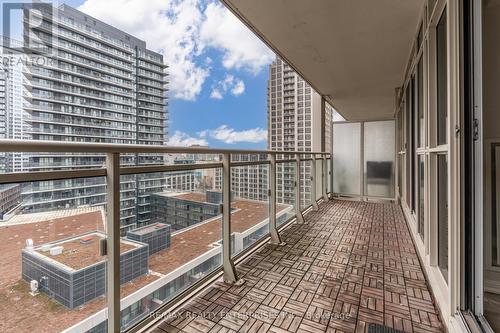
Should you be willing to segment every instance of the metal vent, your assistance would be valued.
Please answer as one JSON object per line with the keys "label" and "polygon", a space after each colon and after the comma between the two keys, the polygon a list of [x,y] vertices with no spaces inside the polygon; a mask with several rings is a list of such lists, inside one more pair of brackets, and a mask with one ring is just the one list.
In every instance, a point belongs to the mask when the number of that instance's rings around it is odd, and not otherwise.
{"label": "metal vent", "polygon": [[404,333],[403,331],[388,327],[383,325],[371,323],[368,328],[368,333]]}

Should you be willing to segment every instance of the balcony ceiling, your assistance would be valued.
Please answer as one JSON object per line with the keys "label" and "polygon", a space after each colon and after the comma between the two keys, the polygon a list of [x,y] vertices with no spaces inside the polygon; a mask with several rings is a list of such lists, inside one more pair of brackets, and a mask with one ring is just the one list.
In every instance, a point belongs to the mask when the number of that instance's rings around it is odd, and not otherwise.
{"label": "balcony ceiling", "polygon": [[388,119],[394,117],[394,89],[401,85],[413,38],[415,36],[423,0],[256,0],[222,0],[226,5],[231,10],[277,53],[284,59],[299,73],[348,120]]}

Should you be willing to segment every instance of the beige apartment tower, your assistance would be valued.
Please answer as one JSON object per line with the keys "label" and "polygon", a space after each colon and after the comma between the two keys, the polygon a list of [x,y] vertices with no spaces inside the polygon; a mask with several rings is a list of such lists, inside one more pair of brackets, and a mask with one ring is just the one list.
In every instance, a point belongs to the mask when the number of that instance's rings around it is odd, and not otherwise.
{"label": "beige apartment tower", "polygon": [[[268,88],[268,149],[272,150],[295,151],[322,151],[322,98],[313,88],[284,61],[278,57],[270,66]],[[278,164],[277,169],[277,199],[279,203],[294,204],[294,164]],[[311,162],[302,162],[300,182],[301,190],[301,206],[305,207],[311,204],[313,196],[311,192]],[[325,103],[325,131],[325,150],[330,151],[331,116],[332,110],[330,106]],[[322,189],[318,188],[316,198],[320,195]],[[319,168],[321,163],[317,162]]]}

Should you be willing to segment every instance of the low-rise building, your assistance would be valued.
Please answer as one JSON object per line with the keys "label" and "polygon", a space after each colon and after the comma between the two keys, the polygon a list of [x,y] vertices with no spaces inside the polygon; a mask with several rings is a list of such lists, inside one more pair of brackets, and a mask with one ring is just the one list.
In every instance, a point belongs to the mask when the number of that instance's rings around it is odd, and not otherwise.
{"label": "low-rise building", "polygon": [[17,184],[10,184],[6,185],[0,185],[0,222],[7,213],[16,207],[21,203],[21,185]]}
{"label": "low-rise building", "polygon": [[[34,281],[40,291],[69,308],[74,308],[82,305],[100,296],[105,295],[106,287],[106,258],[100,255],[99,247],[100,241],[106,237],[104,233],[95,231],[62,240],[33,247],[32,240],[27,240],[27,247],[22,250],[22,278],[29,283]],[[120,242],[120,283],[123,284],[148,273],[149,246],[146,244],[122,238]]]}

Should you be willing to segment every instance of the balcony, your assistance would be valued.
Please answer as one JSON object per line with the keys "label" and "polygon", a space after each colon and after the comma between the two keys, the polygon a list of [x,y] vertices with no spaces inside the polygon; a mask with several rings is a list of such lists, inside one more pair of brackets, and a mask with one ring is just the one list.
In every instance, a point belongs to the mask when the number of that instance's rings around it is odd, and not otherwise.
{"label": "balcony", "polygon": [[[24,272],[29,262],[43,259],[46,246],[64,249],[65,256],[51,258],[79,272],[93,262],[103,263],[105,279],[88,300],[59,298],[56,288],[47,283],[33,300],[29,298],[25,280],[15,283],[14,297],[19,297],[21,305],[27,302],[61,303],[63,307],[56,311],[40,311],[32,316],[46,322],[48,332],[74,326],[73,330],[136,329],[141,325],[154,325],[147,329],[154,332],[227,330],[280,332],[285,331],[320,331],[365,332],[371,325],[380,324],[407,332],[441,332],[442,327],[400,206],[392,202],[380,203],[332,199],[332,156],[324,152],[235,151],[155,146],[12,141],[3,140],[2,145],[4,151],[41,152],[106,153],[106,166],[74,170],[2,174],[0,183],[58,182],[54,190],[62,195],[59,201],[48,200],[58,211],[25,215],[25,222],[12,223],[5,237],[20,234],[25,238],[37,236],[40,231],[31,230],[26,221],[37,222],[38,229],[48,217],[56,233],[49,233],[48,245],[43,244],[43,230],[33,249],[23,248],[23,277],[37,275],[35,266]],[[130,269],[143,266],[138,262],[125,269],[124,251],[140,251],[142,245],[130,241],[123,235],[135,228],[129,224],[134,217],[134,197],[124,200],[135,184],[129,177],[136,177],[144,183],[139,191],[147,202],[138,202],[139,224],[160,217],[168,219],[173,230],[167,249],[150,255],[147,262],[149,273]],[[201,170],[222,169],[222,193],[195,193],[163,192],[165,175]],[[145,154],[166,153],[221,154],[223,161],[198,164],[120,166],[120,154]],[[239,169],[257,167],[269,177],[269,201],[229,199],[233,180],[238,180]],[[287,204],[277,202],[277,166],[286,168],[293,177],[289,177],[290,189],[285,196]],[[99,255],[97,243],[85,250],[90,256],[87,263],[73,259],[74,253],[83,253],[88,235],[106,240],[107,256]],[[107,186],[106,193],[84,193],[72,179],[87,179]],[[169,320],[156,320],[156,310],[173,309],[181,299],[190,302]],[[90,207],[74,212],[64,208],[64,199],[73,203],[89,199]],[[314,198],[305,199],[303,191],[306,180]],[[262,157],[256,160],[240,161],[243,154]],[[8,278],[15,282],[19,268],[14,268]],[[77,317],[73,307],[80,307],[85,315]],[[19,319],[12,313],[13,326]],[[258,317],[248,317],[249,310]],[[294,157],[281,160],[278,156]],[[22,320],[27,329],[31,326]]]}
{"label": "balcony", "polygon": [[321,203],[318,210],[307,213],[304,224],[294,224],[280,234],[286,245],[280,246],[267,244],[239,265],[236,270],[245,282],[243,286],[231,286],[220,282],[216,283],[168,318],[160,322],[150,331],[155,333],[178,332],[364,332],[373,324],[385,325],[406,332],[442,332],[442,326],[401,209],[398,205],[390,203],[371,203],[352,201],[333,200]]}
{"label": "balcony", "polygon": [[[167,304],[217,275],[229,283],[239,283],[238,273],[234,268],[234,262],[270,239],[275,244],[281,243],[278,231],[296,220],[302,223],[304,210],[319,207],[316,199],[304,204],[301,185],[287,196],[288,203],[278,203],[276,193],[276,166],[285,163],[297,178],[304,177],[304,163],[311,163],[312,191],[320,201],[327,201],[329,152],[285,152],[292,159],[278,159],[284,152],[231,150],[214,150],[203,148],[175,148],[166,146],[65,143],[38,141],[14,141],[2,140],[2,150],[27,153],[72,154],[92,153],[105,155],[105,165],[76,166],[67,170],[60,170],[61,164],[48,161],[46,170],[0,174],[0,184],[12,184],[24,188],[23,212],[1,227],[2,243],[9,255],[10,270],[4,274],[0,292],[9,294],[5,303],[11,306],[7,330],[21,326],[20,331],[33,329],[30,322],[16,315],[24,307],[31,319],[45,322],[44,332],[59,331],[71,328],[77,331],[128,328],[145,319],[161,304]],[[155,225],[165,220],[172,228],[167,248],[140,259],[144,246],[128,238],[128,231],[136,232],[137,228]],[[231,196],[231,184],[240,168],[256,168],[266,176],[259,185],[267,192],[269,182],[270,196],[265,195],[259,200],[250,200]],[[122,165],[120,159],[131,154],[154,156],[166,153],[222,155],[222,161],[204,163],[160,164]],[[191,193],[169,191],[164,184],[168,176],[172,180],[179,176],[186,182],[194,180],[194,174],[219,170],[223,176],[221,192],[210,190]],[[34,281],[40,283],[32,297],[29,293],[30,284]],[[248,154],[261,157],[242,162],[241,157]],[[107,252],[103,255],[103,241]]]}
{"label": "balcony", "polygon": [[[273,126],[272,137],[284,135],[285,143],[272,143],[271,147],[305,147],[307,140],[319,136],[323,151],[258,151],[124,145],[1,141],[0,152],[105,153],[107,166],[63,171],[50,170],[0,175],[0,184],[49,188],[53,182],[65,181],[49,213],[31,211],[0,231],[0,243],[6,258],[0,288],[6,300],[7,330],[39,330],[75,332],[290,332],[499,332],[500,276],[500,137],[498,113],[498,42],[499,2],[492,0],[475,1],[437,0],[401,1],[309,1],[221,0],[225,5],[279,55],[270,67],[268,98],[280,105],[270,107],[272,117],[283,112],[284,126]],[[33,277],[29,259],[34,257],[73,268],[62,273],[79,273],[78,251],[90,254],[93,264],[106,265],[87,283],[50,286],[47,272]],[[199,163],[166,164],[160,160],[120,166],[121,154],[181,154],[222,156]],[[137,255],[145,247],[126,235],[168,230],[167,223],[171,230],[161,237],[166,247],[145,257]],[[153,97],[167,83],[161,72],[146,65],[137,82],[138,89]],[[126,90],[131,82],[73,65],[59,68],[58,72],[85,74]],[[75,179],[100,179],[106,190],[73,195]],[[250,176],[236,176],[238,168],[264,168],[267,181],[249,184]],[[140,114],[163,120],[159,98],[152,104],[140,104]],[[59,292],[71,287],[70,298],[84,291],[84,303],[65,302]],[[342,115],[346,121],[327,123],[328,104]],[[264,154],[267,159],[242,161],[234,157],[243,154]],[[140,53],[136,55],[159,68],[162,59]],[[295,115],[294,110],[311,106],[310,119]],[[39,295],[29,296],[29,282],[40,282]],[[178,184],[192,188],[195,177],[200,180],[198,191],[180,191]],[[297,103],[290,97],[303,91],[311,98]],[[252,189],[259,193],[258,200],[238,197]],[[300,128],[318,123],[319,127],[304,136]],[[52,199],[31,191],[33,201]],[[91,110],[99,115],[104,105],[98,105]],[[126,270],[120,262],[129,255]],[[326,151],[327,142],[332,143],[333,151]],[[300,140],[289,129],[296,127]],[[92,242],[98,236],[105,241]],[[318,115],[311,110],[318,105]]]}

